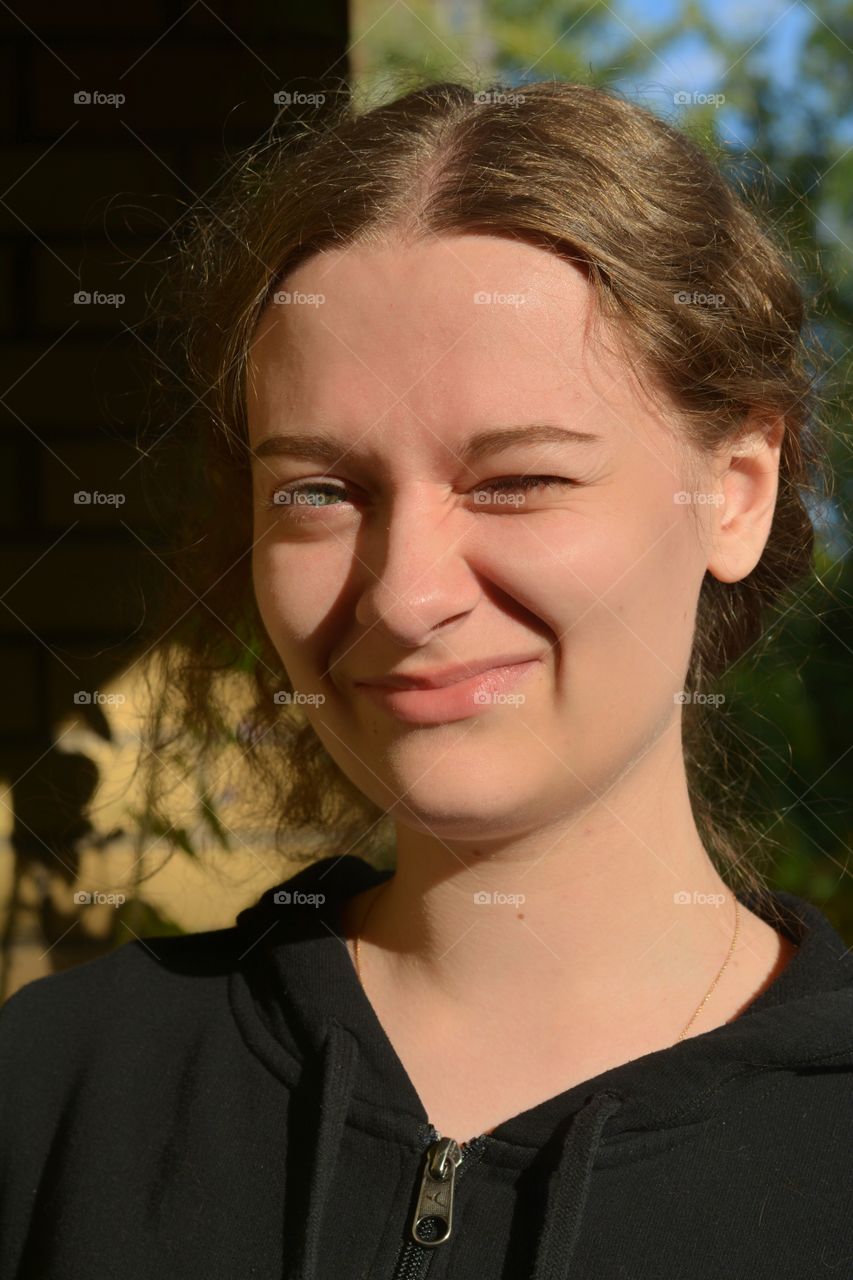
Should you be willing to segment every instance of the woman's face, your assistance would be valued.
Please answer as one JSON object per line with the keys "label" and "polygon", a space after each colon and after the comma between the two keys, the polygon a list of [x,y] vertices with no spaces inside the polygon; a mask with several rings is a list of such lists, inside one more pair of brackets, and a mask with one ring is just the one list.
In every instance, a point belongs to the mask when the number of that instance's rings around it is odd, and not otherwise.
{"label": "woman's face", "polygon": [[[638,385],[615,346],[585,335],[592,292],[581,270],[541,248],[499,237],[470,233],[412,245],[339,250],[312,257],[280,284],[291,301],[270,304],[256,329],[247,389],[254,481],[253,583],[262,618],[303,708],[330,755],[359,788],[400,821],[448,839],[506,836],[561,819],[602,792],[676,721],[690,652],[697,599],[708,560],[704,534],[714,507],[707,493],[684,502],[685,478],[673,429]],[[358,682],[470,664],[506,668],[450,689],[368,690]],[[322,435],[328,451],[288,452],[282,437]],[[518,476],[548,478],[535,488],[519,488]]]}

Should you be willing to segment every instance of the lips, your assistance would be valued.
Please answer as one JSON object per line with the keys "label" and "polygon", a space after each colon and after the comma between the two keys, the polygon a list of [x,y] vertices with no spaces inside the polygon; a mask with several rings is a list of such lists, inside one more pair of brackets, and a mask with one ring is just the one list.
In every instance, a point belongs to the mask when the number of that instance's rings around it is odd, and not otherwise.
{"label": "lips", "polygon": [[540,659],[542,655],[537,653],[524,655],[502,655],[420,672],[402,673],[394,673],[356,680],[355,684],[378,688],[403,689],[439,689],[468,680],[483,672],[528,663]]}
{"label": "lips", "polygon": [[[391,717],[416,726],[429,726],[487,715],[499,704],[514,708],[526,699],[516,697],[515,688],[544,664],[539,656],[488,668],[445,684],[415,687],[410,684],[404,687],[360,682],[356,683],[356,691]],[[441,678],[446,681],[449,675],[446,671]]]}

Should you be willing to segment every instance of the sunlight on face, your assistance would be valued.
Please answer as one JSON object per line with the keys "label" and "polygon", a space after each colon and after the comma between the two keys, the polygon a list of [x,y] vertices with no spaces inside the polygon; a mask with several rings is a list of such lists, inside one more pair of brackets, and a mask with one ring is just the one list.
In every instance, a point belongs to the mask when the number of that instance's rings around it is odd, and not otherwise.
{"label": "sunlight on face", "polygon": [[[674,431],[612,343],[589,338],[592,290],[582,270],[543,249],[497,236],[472,234],[314,255],[279,285],[288,300],[268,305],[255,332],[247,393],[254,480],[253,586],[265,626],[327,752],[360,789],[397,818],[445,837],[517,832],[558,818],[602,791],[677,718],[706,558],[704,512],[678,499],[687,487]],[[506,668],[444,689],[368,690],[355,682],[493,660]]]}

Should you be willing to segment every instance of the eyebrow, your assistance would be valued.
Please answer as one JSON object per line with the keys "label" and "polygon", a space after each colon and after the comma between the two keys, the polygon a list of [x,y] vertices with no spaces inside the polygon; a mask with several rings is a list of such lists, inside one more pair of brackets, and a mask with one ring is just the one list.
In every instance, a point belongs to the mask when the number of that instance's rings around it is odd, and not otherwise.
{"label": "eyebrow", "polygon": [[[599,443],[604,438],[593,433],[547,423],[534,423],[487,429],[470,435],[460,445],[458,455],[464,463],[476,462],[487,455],[512,446],[573,443],[586,444]],[[324,432],[275,434],[267,437],[249,452],[255,458],[286,455],[307,460],[318,459],[333,465],[351,451],[345,443]]]}

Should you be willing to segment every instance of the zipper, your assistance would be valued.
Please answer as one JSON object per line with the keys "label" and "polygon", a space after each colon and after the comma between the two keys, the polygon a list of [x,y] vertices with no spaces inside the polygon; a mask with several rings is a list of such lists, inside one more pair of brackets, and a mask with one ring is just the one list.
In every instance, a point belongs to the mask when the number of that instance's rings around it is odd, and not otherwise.
{"label": "zipper", "polygon": [[430,1268],[436,1247],[447,1242],[452,1232],[453,1202],[456,1184],[471,1164],[483,1155],[488,1139],[485,1134],[460,1145],[452,1138],[443,1138],[431,1124],[421,1170],[421,1179],[414,1213],[409,1224],[409,1237],[401,1246],[392,1280],[423,1280]]}

